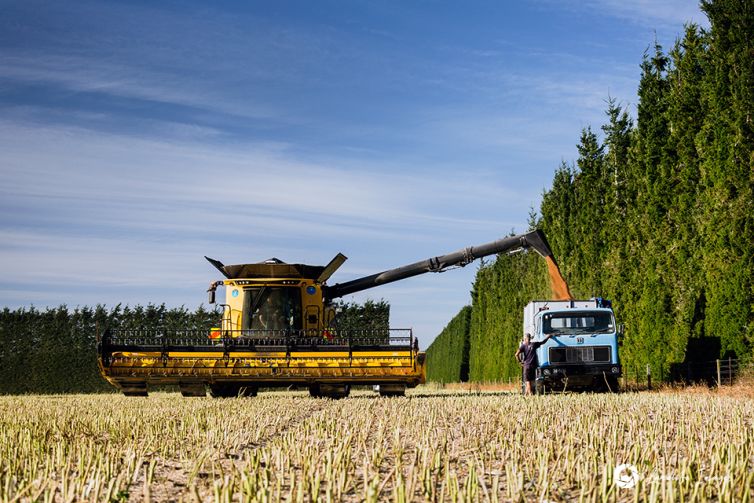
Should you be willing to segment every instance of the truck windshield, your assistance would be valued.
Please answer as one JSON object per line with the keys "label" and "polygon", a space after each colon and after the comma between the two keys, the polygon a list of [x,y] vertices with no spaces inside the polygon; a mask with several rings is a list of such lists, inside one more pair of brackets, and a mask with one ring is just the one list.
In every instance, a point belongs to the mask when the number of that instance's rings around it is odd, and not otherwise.
{"label": "truck windshield", "polygon": [[547,314],[543,315],[543,333],[546,335],[550,334],[559,335],[581,334],[604,333],[611,333],[615,331],[613,315],[609,312],[595,312],[580,312],[558,313]]}
{"label": "truck windshield", "polygon": [[298,329],[302,328],[301,317],[301,298],[299,289],[290,287],[256,287],[245,290],[244,304],[243,329],[264,330],[277,330]]}

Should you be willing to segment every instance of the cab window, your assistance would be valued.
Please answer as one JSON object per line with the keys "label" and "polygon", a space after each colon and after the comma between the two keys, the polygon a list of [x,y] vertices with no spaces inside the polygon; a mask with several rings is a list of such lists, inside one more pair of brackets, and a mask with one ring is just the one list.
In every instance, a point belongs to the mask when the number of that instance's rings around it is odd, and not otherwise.
{"label": "cab window", "polygon": [[598,333],[610,333],[615,331],[613,317],[610,312],[593,311],[593,312],[557,313],[543,315],[543,334],[568,335]]}
{"label": "cab window", "polygon": [[302,328],[300,288],[284,287],[254,287],[245,290],[244,305],[243,329],[262,330],[285,330]]}

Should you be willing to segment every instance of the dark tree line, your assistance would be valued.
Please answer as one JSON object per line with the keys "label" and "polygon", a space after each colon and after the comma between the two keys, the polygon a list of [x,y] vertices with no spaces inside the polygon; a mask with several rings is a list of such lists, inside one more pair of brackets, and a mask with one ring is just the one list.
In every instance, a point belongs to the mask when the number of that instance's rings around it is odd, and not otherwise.
{"label": "dark tree line", "polygon": [[70,310],[65,306],[40,310],[33,307],[13,310],[6,308],[0,312],[0,393],[7,394],[30,393],[63,393],[109,391],[113,388],[100,377],[97,366],[96,347],[97,335],[107,327],[113,328],[150,330],[160,328],[174,329],[183,328],[202,330],[216,326],[220,318],[216,313],[201,306],[193,312],[183,307],[169,309],[164,305],[156,306],[151,304],[146,306],[125,307],[119,306],[109,309],[103,306],[77,308]]}
{"label": "dark tree line", "polygon": [[[184,308],[170,308],[150,304],[146,306],[118,306],[109,309],[104,306],[68,308],[63,306],[41,310],[33,307],[13,310],[5,308],[0,312],[0,394],[97,392],[112,391],[112,387],[100,376],[97,364],[96,345],[97,337],[105,328],[143,330],[208,330],[219,325],[221,315],[200,305],[194,312]],[[377,302],[369,301],[363,304],[340,302],[337,305],[341,328],[363,327],[369,329],[382,329],[388,326],[389,304],[382,300]]]}
{"label": "dark tree line", "polygon": [[427,380],[446,383],[468,381],[469,375],[469,349],[470,345],[469,334],[469,329],[471,318],[471,306],[465,306],[447,325],[427,350]]}
{"label": "dark tree line", "polygon": [[[575,165],[563,164],[555,171],[552,183],[530,225],[544,230],[574,295],[580,298],[601,296],[613,299],[617,317],[627,326],[621,355],[626,368],[650,365],[656,375],[668,376],[675,363],[729,356],[750,360],[754,341],[754,65],[754,4],[740,0],[715,0],[700,4],[711,22],[709,31],[690,24],[668,53],[655,43],[643,56],[635,121],[615,99],[607,99],[606,120],[599,133],[588,127],[581,132]],[[545,265],[534,253],[527,256],[503,256],[479,269],[473,289],[469,355],[471,380],[486,380],[517,377],[519,371],[511,356],[521,336],[522,307],[531,299],[548,295]]]}
{"label": "dark tree line", "polygon": [[347,333],[350,332],[357,334],[361,332],[367,334],[376,334],[389,328],[390,306],[388,302],[383,299],[376,301],[368,299],[362,304],[348,302],[341,300],[335,301],[333,305],[336,311],[336,315],[334,327]]}

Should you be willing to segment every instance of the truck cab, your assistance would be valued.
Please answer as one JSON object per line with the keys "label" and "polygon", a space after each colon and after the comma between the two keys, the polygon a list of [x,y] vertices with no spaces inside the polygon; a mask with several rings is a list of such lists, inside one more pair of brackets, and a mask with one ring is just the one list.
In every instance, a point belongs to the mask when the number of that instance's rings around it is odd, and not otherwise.
{"label": "truck cab", "polygon": [[618,391],[618,379],[622,372],[618,350],[620,333],[610,301],[599,297],[586,300],[547,301],[532,301],[526,307],[524,313],[524,333],[532,334],[532,341],[542,341],[549,335],[553,336],[537,350],[538,364],[535,384],[539,392],[551,389],[570,389]]}

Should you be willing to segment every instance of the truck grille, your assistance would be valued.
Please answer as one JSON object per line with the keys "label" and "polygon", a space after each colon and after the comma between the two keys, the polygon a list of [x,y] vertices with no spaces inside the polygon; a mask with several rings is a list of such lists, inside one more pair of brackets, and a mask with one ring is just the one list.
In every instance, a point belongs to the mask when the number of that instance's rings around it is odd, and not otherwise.
{"label": "truck grille", "polygon": [[551,364],[572,364],[602,362],[611,362],[611,348],[608,346],[587,346],[585,347],[555,347],[549,349],[549,359]]}

